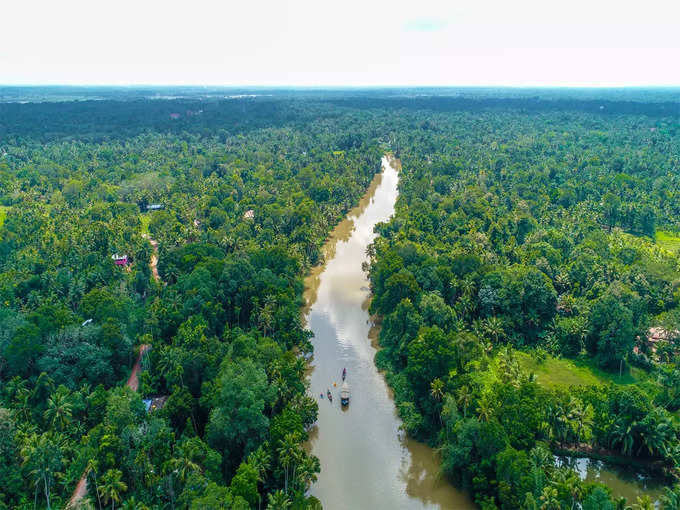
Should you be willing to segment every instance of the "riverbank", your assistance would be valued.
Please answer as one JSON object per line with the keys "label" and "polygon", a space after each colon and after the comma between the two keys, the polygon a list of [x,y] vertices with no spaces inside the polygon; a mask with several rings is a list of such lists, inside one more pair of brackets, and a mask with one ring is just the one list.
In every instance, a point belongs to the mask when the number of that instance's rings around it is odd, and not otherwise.
{"label": "riverbank", "polygon": [[[368,260],[366,249],[376,237],[374,228],[377,223],[387,221],[392,216],[398,193],[398,174],[394,158],[384,156],[382,173],[376,176],[362,200],[332,232],[323,250],[325,263],[311,271],[305,282],[305,318],[314,335],[312,339],[314,350],[309,378],[311,394],[320,402],[317,426],[311,431],[309,449],[321,460],[321,472],[310,492],[320,500],[325,507],[339,510],[361,508],[470,509],[475,507],[466,495],[458,491],[440,476],[439,463],[434,451],[425,445],[408,439],[402,430],[390,389],[374,363],[376,330],[366,307],[371,294],[363,267]],[[337,397],[343,368],[347,368],[347,380],[352,391],[349,406],[341,408],[338,397],[331,402],[319,396],[329,390]]]}

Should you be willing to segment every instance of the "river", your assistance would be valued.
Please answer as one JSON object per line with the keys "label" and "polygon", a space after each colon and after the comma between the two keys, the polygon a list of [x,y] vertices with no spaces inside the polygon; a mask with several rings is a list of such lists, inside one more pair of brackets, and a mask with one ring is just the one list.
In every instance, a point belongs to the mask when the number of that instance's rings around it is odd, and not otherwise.
{"label": "river", "polygon": [[555,456],[558,465],[566,465],[572,467],[582,480],[602,483],[610,488],[614,497],[625,497],[629,505],[635,504],[637,497],[648,495],[659,508],[665,482],[658,478],[631,468],[610,464],[597,460],[584,457],[573,457]]}
{"label": "river", "polygon": [[[384,156],[382,173],[376,176],[363,199],[336,228],[324,248],[325,264],[313,270],[306,280],[307,324],[313,333],[314,354],[310,379],[311,392],[319,401],[318,423],[311,432],[311,451],[321,460],[321,473],[310,491],[329,510],[386,509],[420,509],[465,510],[475,508],[468,496],[455,488],[439,475],[439,460],[434,451],[425,445],[408,439],[400,429],[400,423],[390,391],[374,364],[375,349],[372,343],[376,330],[372,331],[367,307],[370,296],[367,277],[362,268],[362,263],[367,261],[366,248],[375,239],[374,226],[392,217],[398,193],[398,161]],[[347,368],[347,379],[352,391],[350,404],[345,409],[339,404],[342,368]],[[319,396],[331,389],[334,398],[332,403]]]}

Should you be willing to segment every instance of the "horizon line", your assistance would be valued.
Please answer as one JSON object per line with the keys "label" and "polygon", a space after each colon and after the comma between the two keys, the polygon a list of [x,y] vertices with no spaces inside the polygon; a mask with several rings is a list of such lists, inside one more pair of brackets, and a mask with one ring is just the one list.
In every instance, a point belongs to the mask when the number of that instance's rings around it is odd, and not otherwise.
{"label": "horizon line", "polygon": [[163,87],[227,88],[292,89],[315,89],[319,90],[328,89],[334,90],[349,89],[388,89],[392,88],[419,89],[487,88],[538,89],[549,89],[553,88],[570,89],[631,89],[654,88],[680,89],[680,83],[676,84],[612,84],[598,85],[576,84],[450,84],[446,85],[438,84],[331,84],[316,85],[296,84],[207,84],[185,83],[134,83],[0,83],[0,87],[7,88],[38,87],[95,87],[128,88],[138,87],[142,88]]}

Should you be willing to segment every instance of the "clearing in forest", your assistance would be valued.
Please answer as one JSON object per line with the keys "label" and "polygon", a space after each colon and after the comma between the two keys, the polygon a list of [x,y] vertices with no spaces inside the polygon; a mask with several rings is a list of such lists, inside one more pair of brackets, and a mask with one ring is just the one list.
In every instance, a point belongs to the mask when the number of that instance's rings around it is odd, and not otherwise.
{"label": "clearing in forest", "polygon": [[665,231],[657,231],[655,237],[656,244],[674,254],[680,254],[680,235],[678,234]]}
{"label": "clearing in forest", "polygon": [[585,360],[577,360],[562,358],[556,358],[550,355],[540,362],[530,354],[517,351],[516,355],[519,362],[524,369],[535,374],[538,383],[546,387],[569,386],[581,386],[607,384],[611,383],[620,384],[632,384],[638,382],[642,372],[635,367],[630,367],[630,371],[619,377],[618,373],[610,373],[596,367],[593,361]]}

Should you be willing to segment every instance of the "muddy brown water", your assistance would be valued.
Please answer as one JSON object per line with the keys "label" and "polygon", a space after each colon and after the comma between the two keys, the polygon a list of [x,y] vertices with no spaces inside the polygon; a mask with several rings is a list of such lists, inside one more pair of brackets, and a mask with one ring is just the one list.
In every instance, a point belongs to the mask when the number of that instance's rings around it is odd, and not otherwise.
{"label": "muddy brown water", "polygon": [[[398,161],[386,156],[383,160],[383,172],[376,176],[363,200],[334,231],[324,250],[326,264],[313,270],[306,280],[306,323],[313,333],[314,355],[310,377],[310,390],[319,402],[318,422],[311,434],[311,452],[321,460],[321,472],[310,493],[318,497],[326,510],[391,509],[415,509],[467,510],[475,508],[467,494],[456,489],[440,475],[438,458],[433,450],[425,445],[408,439],[402,431],[391,394],[382,375],[378,372],[374,364],[375,349],[371,341],[371,326],[367,306],[369,295],[367,275],[362,271],[362,263],[367,261],[366,248],[375,239],[374,226],[392,217],[398,193]],[[339,404],[342,368],[347,368],[347,380],[351,389],[350,405],[344,408]],[[331,404],[325,395],[329,388],[334,398]]]}
{"label": "muddy brown water", "polygon": [[617,498],[625,497],[629,505],[634,504],[639,496],[649,496],[654,503],[656,508],[660,507],[665,482],[661,479],[625,466],[619,466],[584,457],[575,458],[560,456],[555,456],[558,465],[567,465],[574,469],[581,479],[590,482],[599,482],[609,487],[612,491],[612,495]]}

